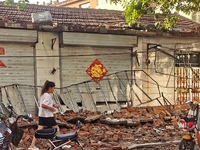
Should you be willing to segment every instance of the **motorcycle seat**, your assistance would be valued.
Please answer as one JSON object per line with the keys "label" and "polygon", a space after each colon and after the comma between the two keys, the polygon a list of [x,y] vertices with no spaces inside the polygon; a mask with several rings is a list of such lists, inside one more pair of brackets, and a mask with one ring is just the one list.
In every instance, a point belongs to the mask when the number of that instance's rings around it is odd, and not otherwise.
{"label": "motorcycle seat", "polygon": [[68,140],[76,138],[78,134],[77,132],[71,132],[73,133],[60,134],[55,136],[57,137],[54,137],[58,140],[64,140],[62,139]]}
{"label": "motorcycle seat", "polygon": [[35,135],[36,138],[50,139],[54,137],[57,131],[57,129],[55,128],[48,128],[46,129],[36,130]]}

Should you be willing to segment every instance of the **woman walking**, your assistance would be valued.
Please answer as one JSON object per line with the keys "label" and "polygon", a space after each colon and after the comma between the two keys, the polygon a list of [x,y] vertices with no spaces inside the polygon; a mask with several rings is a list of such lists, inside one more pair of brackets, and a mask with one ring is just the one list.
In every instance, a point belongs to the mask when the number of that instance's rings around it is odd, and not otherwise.
{"label": "woman walking", "polygon": [[[57,110],[55,109],[60,107],[59,106],[58,104],[53,104],[53,101],[50,94],[54,92],[55,84],[56,83],[47,80],[44,84],[44,85],[41,91],[41,97],[39,103],[39,113],[38,111],[39,121],[37,130],[40,130],[45,128],[43,127],[52,128],[57,128],[57,132],[59,132],[59,128],[54,118],[54,116],[53,112]],[[36,139],[37,138],[33,137],[32,142],[28,150],[39,150],[39,148],[35,147],[36,141]]]}

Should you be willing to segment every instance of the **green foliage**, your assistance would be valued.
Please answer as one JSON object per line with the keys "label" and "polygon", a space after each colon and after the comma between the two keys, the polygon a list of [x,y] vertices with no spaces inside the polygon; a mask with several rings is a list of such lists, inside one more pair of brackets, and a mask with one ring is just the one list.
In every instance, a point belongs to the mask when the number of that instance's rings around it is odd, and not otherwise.
{"label": "green foliage", "polygon": [[[163,28],[168,30],[169,29],[175,25],[177,23],[178,19],[177,17],[172,17],[168,16],[175,10],[177,11],[181,11],[184,13],[188,15],[194,12],[200,11],[200,5],[199,0],[110,0],[111,3],[115,3],[116,4],[118,3],[122,5],[124,9],[123,15],[124,15],[126,20],[129,25],[132,25],[136,23],[138,19],[140,19],[143,15],[148,14],[149,14],[153,15],[157,26],[162,26]],[[163,17],[164,19],[161,23],[158,19],[159,17]]]}
{"label": "green foliage", "polygon": [[[22,10],[26,5],[29,1],[30,0],[18,0],[18,4],[17,2],[16,6],[18,10]],[[15,5],[15,4],[14,0],[5,0],[4,3],[4,5],[9,5],[7,6]]]}

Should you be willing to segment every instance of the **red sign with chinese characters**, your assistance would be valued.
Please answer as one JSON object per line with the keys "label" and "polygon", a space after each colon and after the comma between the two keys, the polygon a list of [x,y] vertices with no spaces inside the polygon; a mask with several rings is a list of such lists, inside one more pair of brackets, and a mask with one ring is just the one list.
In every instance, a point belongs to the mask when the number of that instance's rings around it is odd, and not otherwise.
{"label": "red sign with chinese characters", "polygon": [[0,55],[5,55],[5,51],[4,48],[0,47]]}
{"label": "red sign with chinese characters", "polygon": [[86,71],[86,72],[96,83],[100,83],[98,82],[101,81],[104,76],[105,76],[108,71],[106,69],[97,58],[88,68]]}
{"label": "red sign with chinese characters", "polygon": [[0,63],[0,67],[6,68],[6,66],[1,60]]}
{"label": "red sign with chinese characters", "polygon": [[[0,55],[5,55],[5,51],[3,47],[0,47]],[[6,68],[6,66],[1,60],[0,63],[0,67]]]}

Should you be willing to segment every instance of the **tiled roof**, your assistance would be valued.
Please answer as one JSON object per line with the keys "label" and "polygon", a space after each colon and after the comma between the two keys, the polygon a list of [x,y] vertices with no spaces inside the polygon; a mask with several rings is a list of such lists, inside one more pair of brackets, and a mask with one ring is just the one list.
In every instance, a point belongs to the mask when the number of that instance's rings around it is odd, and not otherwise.
{"label": "tiled roof", "polygon": [[51,4],[51,6],[64,6],[71,3],[78,2],[81,0],[65,0],[67,1],[57,2],[55,4]]}
{"label": "tiled roof", "polygon": [[[148,15],[145,16],[140,19],[137,24],[129,28],[122,15],[122,11],[96,9],[69,8],[37,5],[32,5],[28,4],[23,10],[19,11],[17,9],[15,6],[6,6],[2,3],[0,3],[0,27],[16,28],[39,29],[44,29],[45,27],[41,25],[32,23],[31,13],[34,13],[48,11],[51,13],[53,20],[54,25],[49,30],[65,31],[86,32],[112,33],[121,34],[140,34],[144,35],[144,34],[148,35],[150,32],[152,35],[158,33],[157,29],[154,26],[155,21],[154,21],[152,16]],[[192,34],[193,35],[198,36],[200,32],[200,24],[195,23],[188,19],[181,16],[179,22],[175,27],[173,31],[166,33],[169,34],[184,35],[188,36]]]}

